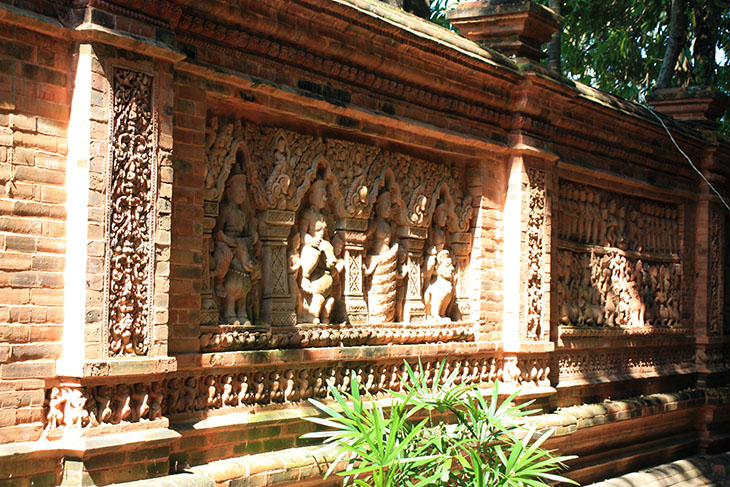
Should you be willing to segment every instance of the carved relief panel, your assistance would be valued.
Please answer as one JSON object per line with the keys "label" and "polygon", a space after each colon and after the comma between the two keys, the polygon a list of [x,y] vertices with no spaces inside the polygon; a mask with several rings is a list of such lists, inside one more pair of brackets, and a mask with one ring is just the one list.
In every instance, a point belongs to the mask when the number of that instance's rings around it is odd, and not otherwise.
{"label": "carved relief panel", "polygon": [[153,77],[148,74],[117,67],[113,74],[110,129],[110,160],[108,176],[106,222],[108,239],[106,249],[107,282],[105,287],[106,301],[105,334],[108,346],[107,352],[110,357],[147,355],[150,347],[151,309],[155,250],[154,245],[157,160],[157,138],[156,115],[153,103]]}
{"label": "carved relief panel", "polygon": [[[206,326],[200,344],[209,350],[237,347],[237,333],[249,334],[250,348],[267,347],[257,342],[279,343],[296,328],[300,332],[326,326],[327,343],[335,328],[344,341],[353,336],[343,329],[372,323],[393,324],[374,331],[375,336],[368,338],[359,331],[363,341],[376,339],[398,323],[435,324],[463,320],[469,308],[465,285],[471,247],[471,199],[462,194],[464,171],[454,165],[436,164],[346,141],[319,138],[210,116],[206,141],[207,155],[205,223],[208,262],[204,266],[202,325]],[[434,334],[414,332],[411,340],[421,340]],[[456,338],[471,335],[461,330],[450,334]]]}
{"label": "carved relief panel", "polygon": [[724,219],[720,209],[714,206],[710,206],[709,249],[709,267],[708,300],[709,311],[708,322],[708,335],[721,335],[723,332],[723,323],[724,315],[723,307],[724,295],[723,291],[724,287],[723,280],[723,250],[725,246],[724,239]]}
{"label": "carved relief panel", "polygon": [[543,322],[544,300],[544,277],[546,273],[544,268],[546,205],[546,180],[545,173],[542,169],[528,168],[529,187],[528,202],[527,242],[527,324],[524,337],[530,340],[547,340],[549,331]]}
{"label": "carved relief panel", "polygon": [[561,180],[560,184],[559,243],[554,290],[557,300],[559,323],[566,326],[629,327],[680,327],[681,283],[680,241],[677,205],[631,197]]}

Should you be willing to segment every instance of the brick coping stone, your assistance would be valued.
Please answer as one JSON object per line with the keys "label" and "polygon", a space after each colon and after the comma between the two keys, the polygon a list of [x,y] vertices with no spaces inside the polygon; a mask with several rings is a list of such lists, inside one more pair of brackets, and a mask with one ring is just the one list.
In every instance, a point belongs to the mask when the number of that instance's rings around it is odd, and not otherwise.
{"label": "brick coping stone", "polygon": [[588,485],[587,487],[629,487],[633,486],[652,487],[683,487],[706,486],[725,487],[730,486],[730,452],[707,456],[697,456],[657,466]]}
{"label": "brick coping stone", "polygon": [[[126,487],[154,485],[177,487],[219,485],[229,482],[232,487],[240,480],[246,479],[245,485],[275,485],[321,478],[335,457],[333,450],[323,451],[321,446],[308,446],[221,460],[189,468],[186,473],[154,479],[117,484]],[[540,429],[555,428],[554,436],[570,435],[580,429],[595,426],[609,422],[620,421],[682,409],[710,405],[730,404],[730,387],[704,390],[690,390],[674,393],[652,394],[624,400],[610,401],[598,404],[588,404],[559,409],[554,413],[539,415],[530,418],[530,422],[537,422]],[[689,468],[693,459],[678,461],[659,468],[653,475],[660,475],[664,467],[666,472],[683,470],[691,473],[700,470]],[[676,485],[662,484],[663,480],[658,480],[654,483],[628,483],[624,480],[616,480],[617,483],[596,483],[593,487],[614,487]],[[194,484],[194,479],[205,479],[205,483]],[[648,475],[640,471],[627,476]],[[677,484],[677,487],[707,484]]]}

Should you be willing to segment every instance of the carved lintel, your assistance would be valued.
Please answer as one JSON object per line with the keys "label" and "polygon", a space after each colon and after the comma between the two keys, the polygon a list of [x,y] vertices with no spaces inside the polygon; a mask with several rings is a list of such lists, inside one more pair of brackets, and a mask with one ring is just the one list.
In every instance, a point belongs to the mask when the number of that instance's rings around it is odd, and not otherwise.
{"label": "carved lintel", "polygon": [[403,321],[407,323],[420,323],[425,321],[426,317],[425,306],[423,302],[422,283],[422,276],[423,250],[425,242],[425,234],[423,238],[402,238],[401,243],[407,248],[408,273],[406,287],[406,295],[403,313]]}
{"label": "carved lintel", "polygon": [[343,218],[337,221],[337,232],[344,240],[345,279],[343,296],[345,303],[345,312],[350,323],[363,323],[368,321],[368,312],[364,297],[363,274],[363,256],[368,224],[367,219]]}
{"label": "carved lintel", "polygon": [[293,296],[295,292],[290,274],[288,238],[295,220],[295,212],[287,210],[268,209],[261,214],[260,236],[262,243],[263,285],[262,318],[263,322],[276,326],[293,325],[296,321],[296,308]]}

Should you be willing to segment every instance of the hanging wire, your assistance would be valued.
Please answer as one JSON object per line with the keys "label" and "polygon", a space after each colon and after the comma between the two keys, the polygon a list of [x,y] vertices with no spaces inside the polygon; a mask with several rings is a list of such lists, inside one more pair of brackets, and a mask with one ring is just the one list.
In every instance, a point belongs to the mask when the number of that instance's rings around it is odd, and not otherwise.
{"label": "hanging wire", "polygon": [[660,123],[679,152],[683,155],[690,165],[697,173],[708,186],[717,196],[723,204],[728,211],[730,211],[730,207],[722,196],[714,187],[708,180],[704,175],[694,164],[684,151],[680,147],[670,132],[668,128],[664,122],[653,109],[646,107],[654,116]]}

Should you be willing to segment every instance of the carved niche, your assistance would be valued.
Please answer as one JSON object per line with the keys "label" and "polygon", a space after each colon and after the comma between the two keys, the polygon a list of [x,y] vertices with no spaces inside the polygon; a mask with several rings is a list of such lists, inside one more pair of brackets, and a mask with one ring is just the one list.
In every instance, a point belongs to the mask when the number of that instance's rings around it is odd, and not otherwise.
{"label": "carved niche", "polygon": [[107,340],[109,357],[148,355],[150,343],[151,311],[155,248],[154,244],[157,159],[157,135],[153,97],[153,77],[147,74],[128,69],[116,68],[113,75],[110,129],[110,161],[108,175],[106,233],[108,239],[106,249],[106,319],[105,333]]}
{"label": "carved niche", "polygon": [[[473,336],[472,326],[462,321],[470,315],[466,283],[471,247],[471,198],[463,195],[464,169],[452,164],[438,164],[360,144],[312,136],[209,116],[206,140],[207,160],[205,208],[206,262],[204,269],[201,348],[208,351],[232,349],[463,340]],[[252,276],[260,274],[260,291],[255,291],[254,277],[246,298],[248,309],[260,309],[260,324],[231,304],[225,305],[225,283],[241,268]],[[223,213],[232,213],[235,205],[236,223],[225,226]],[[231,236],[243,241],[237,263]],[[241,330],[248,320],[259,329]],[[233,191],[242,183],[245,187],[244,196]],[[426,301],[432,311],[426,319]],[[250,271],[242,262],[251,262]]]}
{"label": "carved niche", "polygon": [[560,208],[558,226],[559,235],[555,284],[559,324],[566,326],[623,327],[680,327],[681,275],[678,205],[632,197],[602,190],[590,186],[559,180]]}

